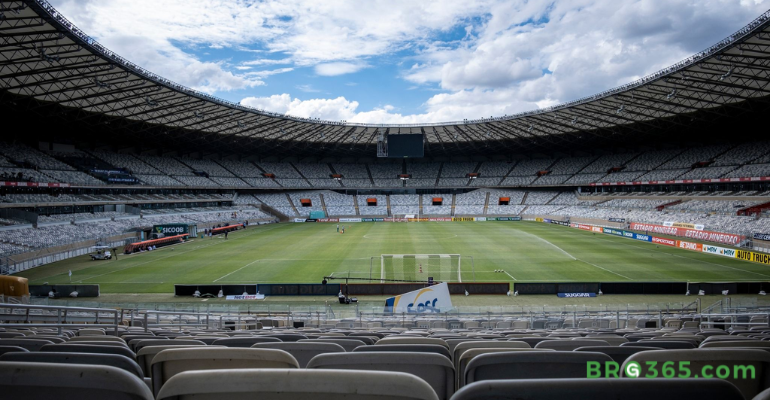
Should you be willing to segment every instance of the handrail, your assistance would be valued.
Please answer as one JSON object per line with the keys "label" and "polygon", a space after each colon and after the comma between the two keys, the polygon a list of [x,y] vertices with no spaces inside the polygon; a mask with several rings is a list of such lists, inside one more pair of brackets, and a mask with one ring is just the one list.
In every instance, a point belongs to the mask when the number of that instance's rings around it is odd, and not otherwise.
{"label": "handrail", "polygon": [[448,122],[413,124],[371,124],[334,121],[297,117],[245,106],[182,85],[165,78],[129,61],[101,44],[81,30],[60,13],[46,0],[33,0],[38,6],[70,33],[74,35],[97,53],[122,67],[156,83],[186,94],[239,110],[282,119],[326,125],[358,126],[365,127],[415,127],[475,124],[481,122],[504,121],[551,112],[593,101],[636,88],[691,66],[712,56],[741,41],[752,34],[757,30],[762,29],[770,17],[770,10],[766,11],[742,28],[713,45],[672,65],[631,82],[588,96],[557,105],[519,113],[508,116]]}
{"label": "handrail", "polygon": [[[41,327],[58,328],[58,334],[61,334],[63,328],[93,328],[113,328],[115,337],[117,337],[120,323],[119,319],[121,311],[114,309],[79,307],[55,306],[16,304],[10,304],[2,303],[0,308],[17,309],[22,309],[27,311],[23,316],[26,321],[25,323],[0,323],[0,327],[5,328],[20,328]],[[80,316],[71,316],[70,313],[94,313],[94,324],[80,323],[66,323],[67,318],[84,318]],[[32,320],[41,318],[56,318],[57,323],[33,324],[28,322]],[[98,316],[101,313],[111,314],[112,323],[108,324],[100,324],[98,320],[106,318]],[[15,315],[12,310],[10,314],[0,314],[0,321],[15,319],[14,317],[21,316],[16,314]],[[43,314],[31,314],[30,310],[53,311],[57,313]]]}

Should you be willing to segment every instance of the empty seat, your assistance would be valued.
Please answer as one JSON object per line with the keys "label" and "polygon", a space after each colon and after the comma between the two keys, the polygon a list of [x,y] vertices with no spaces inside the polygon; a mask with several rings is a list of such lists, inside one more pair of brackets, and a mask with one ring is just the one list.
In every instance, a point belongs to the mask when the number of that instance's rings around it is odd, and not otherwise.
{"label": "empty seat", "polygon": [[17,352],[15,353],[8,353],[0,356],[0,362],[7,362],[11,361],[18,362],[31,362],[46,363],[69,364],[102,365],[115,367],[128,372],[140,378],[144,378],[141,369],[135,361],[124,356],[111,354],[77,353],[34,352]]}
{"label": "empty seat", "polygon": [[551,349],[559,351],[571,351],[575,349],[580,347],[593,346],[609,346],[609,342],[602,340],[553,340],[549,341],[544,341],[537,344],[534,348],[543,349]]}
{"label": "empty seat", "polygon": [[[135,339],[131,340],[129,345],[135,353],[142,348],[146,346],[169,345],[171,342],[171,340],[155,339]],[[177,339],[173,340],[174,345],[207,345],[204,342],[197,340]]]}
{"label": "empty seat", "polygon": [[750,340],[731,340],[729,341],[721,341],[705,342],[699,347],[704,348],[724,348],[729,347],[752,348],[770,348],[770,341]]}
{"label": "empty seat", "polygon": [[478,355],[490,353],[497,353],[509,351],[555,351],[551,349],[512,348],[472,348],[463,352],[459,359],[455,361],[456,372],[455,374],[457,387],[462,387],[465,383],[464,379],[465,375],[465,371],[469,362]]}
{"label": "empty seat", "polygon": [[448,348],[449,346],[445,340],[437,338],[417,337],[408,337],[390,336],[382,339],[377,342],[376,345],[403,344],[425,344],[440,345],[444,346]]}
{"label": "empty seat", "polygon": [[145,377],[150,377],[151,365],[155,355],[164,350],[178,348],[201,347],[206,345],[164,345],[160,346],[143,346],[136,354],[136,359]]}
{"label": "empty seat", "polygon": [[211,344],[228,347],[249,348],[255,344],[262,343],[278,343],[283,342],[279,339],[274,337],[232,337],[228,338],[222,338],[215,341]]}
{"label": "empty seat", "polygon": [[28,399],[32,400],[58,398],[66,399],[95,400],[105,399],[116,400],[153,400],[153,396],[145,383],[139,378],[123,370],[114,367],[99,365],[67,365],[47,363],[3,362],[0,366],[0,392],[4,398]]}
{"label": "empty seat", "polygon": [[530,348],[529,345],[523,342],[495,341],[470,341],[457,344],[452,355],[452,359],[456,370],[458,367],[458,363],[462,355],[462,353],[472,348]]}
{"label": "empty seat", "polygon": [[314,357],[307,365],[307,369],[335,369],[404,372],[417,376],[426,381],[433,389],[440,399],[448,400],[454,392],[454,369],[451,362],[445,357],[437,354],[394,352],[379,353],[359,352],[347,353],[325,354]]}
{"label": "empty seat", "polygon": [[361,336],[354,336],[356,337],[346,336],[345,337],[329,336],[321,335],[316,338],[319,339],[330,339],[353,340],[357,340],[362,342],[366,345],[374,345],[376,341],[373,339],[369,337]]}
{"label": "empty seat", "polygon": [[[258,343],[253,345],[252,348],[260,348],[277,349],[285,351],[292,355],[297,361],[300,368],[305,368],[310,360],[317,355],[331,353],[344,353],[346,350],[339,345],[332,343],[319,343],[297,342],[279,342],[275,343]],[[369,348],[374,346],[362,346],[359,348]]]}
{"label": "empty seat", "polygon": [[637,346],[590,346],[586,347],[582,347],[572,350],[575,351],[597,352],[605,354],[611,357],[617,363],[621,364],[631,355],[642,351],[661,350],[660,348]]}
{"label": "empty seat", "polygon": [[517,341],[527,343],[530,347],[534,348],[537,344],[544,341],[558,340],[560,339],[556,338],[550,337],[551,338],[543,337],[518,337],[516,338],[512,338],[507,340],[510,341]]}
{"label": "empty seat", "polygon": [[11,338],[19,337],[23,337],[25,336],[24,333],[18,332],[0,332],[0,339]]}
{"label": "empty seat", "polygon": [[51,341],[42,339],[18,338],[10,338],[6,339],[0,339],[0,346],[15,346],[24,348],[30,351],[40,351],[43,346],[55,344]]}
{"label": "empty seat", "polygon": [[106,335],[105,331],[100,329],[80,329],[77,333],[78,336],[102,336]]}
{"label": "empty seat", "polygon": [[128,348],[121,346],[108,346],[88,344],[75,344],[63,343],[61,344],[49,344],[42,347],[39,351],[48,352],[61,352],[82,353],[115,354],[122,355],[135,360],[135,354]]}
{"label": "empty seat", "polygon": [[451,355],[447,347],[439,345],[423,344],[388,344],[390,345],[362,346],[357,347],[352,351],[357,352],[409,352],[430,353],[441,354],[451,360]]}
{"label": "empty seat", "polygon": [[15,352],[28,352],[30,351],[25,348],[17,346],[9,346],[3,345],[1,346],[0,347],[0,355],[2,355],[6,353]]}
{"label": "empty seat", "polygon": [[229,348],[217,347],[213,348],[205,347],[194,348],[168,349],[156,354],[151,365],[151,371],[153,391],[156,395],[165,382],[176,374],[187,371],[204,370],[256,368],[275,368],[284,369],[299,368],[297,361],[287,352],[274,349]]}
{"label": "empty seat", "polygon": [[299,399],[328,400],[353,399],[360,400],[438,400],[434,391],[425,381],[412,375],[395,372],[365,371],[299,370],[262,370],[245,369],[222,371],[197,371],[180,373],[169,380],[158,395],[157,400],[180,400],[227,398],[240,399],[249,398],[277,400],[292,400]]}
{"label": "empty seat", "polygon": [[736,387],[728,382],[715,379],[584,379],[508,380],[482,381],[467,385],[456,393],[452,400],[510,399],[525,400],[562,400],[566,398],[601,400],[647,400],[651,399],[662,400],[701,399],[742,400],[742,395]]}
{"label": "empty seat", "polygon": [[691,343],[682,341],[644,340],[635,342],[630,342],[619,345],[622,346],[647,347],[654,347],[664,349],[692,349],[696,347]]}
{"label": "empty seat", "polygon": [[112,336],[87,335],[85,336],[76,336],[69,339],[70,342],[88,341],[91,342],[97,341],[114,342],[119,342],[124,344],[128,343],[123,339],[118,337]]}
{"label": "empty seat", "polygon": [[363,341],[352,339],[335,338],[333,339],[328,338],[326,339],[303,339],[298,342],[313,342],[330,343],[334,343],[339,345],[344,348],[346,352],[351,352],[357,347],[361,346],[366,345]]}
{"label": "empty seat", "polygon": [[[703,367],[708,366],[713,367],[709,373],[716,374],[717,367],[726,366],[731,371],[726,379],[736,385],[746,399],[750,399],[770,385],[770,355],[767,351],[750,349],[734,349],[699,349],[677,350],[660,350],[640,352],[632,355],[625,361],[624,366],[633,361],[640,364],[640,373],[643,377],[648,371],[647,361],[655,361],[660,365],[668,361],[673,361],[675,365],[679,361],[689,361],[689,368],[692,374],[702,376]],[[734,366],[750,366],[754,367],[755,379],[745,379],[741,377],[734,379]],[[625,371],[621,367],[621,372]]]}
{"label": "empty seat", "polygon": [[281,334],[269,334],[261,336],[259,337],[269,337],[276,338],[283,342],[296,342],[303,339],[307,339],[308,337],[306,335],[302,334],[292,334],[285,333]]}
{"label": "empty seat", "polygon": [[538,351],[524,351],[520,352],[508,352],[484,354],[475,357],[469,362],[465,372],[465,382],[469,384],[478,381],[504,379],[538,379],[561,378],[585,378],[587,373],[586,366],[589,361],[604,363],[612,360],[609,356],[601,353],[588,352]]}
{"label": "empty seat", "polygon": [[609,343],[610,346],[618,346],[623,343],[627,343],[628,339],[620,336],[614,335],[588,335],[583,339],[592,340],[603,340]]}

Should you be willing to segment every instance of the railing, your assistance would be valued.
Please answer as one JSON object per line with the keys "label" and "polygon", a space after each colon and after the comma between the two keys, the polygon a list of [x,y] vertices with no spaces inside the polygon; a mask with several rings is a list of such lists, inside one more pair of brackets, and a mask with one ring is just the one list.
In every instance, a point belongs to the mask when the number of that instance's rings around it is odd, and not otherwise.
{"label": "railing", "polygon": [[726,38],[702,51],[659,71],[653,73],[632,82],[585,97],[557,105],[536,110],[518,113],[508,116],[448,122],[416,124],[370,124],[320,120],[316,119],[296,117],[249,107],[213,96],[187,87],[160,76],[131,62],[105,47],[77,27],[63,16],[47,0],[34,0],[37,5],[72,34],[81,40],[96,53],[104,57],[126,69],[154,82],[192,96],[200,98],[243,111],[261,114],[267,116],[301,122],[307,122],[328,125],[361,126],[368,127],[410,127],[456,125],[472,124],[482,122],[509,120],[551,112],[597,100],[629,90],[633,89],[684,69],[719,53],[753,34],[756,30],[763,29],[770,16],[770,11],[767,11],[745,26]]}
{"label": "railing", "polygon": [[[58,328],[58,334],[61,334],[64,328],[105,328],[114,330],[114,335],[117,336],[122,311],[115,309],[57,306],[10,304],[0,304],[0,310],[9,309],[0,314],[0,328]],[[105,318],[102,314],[108,314]],[[18,310],[24,311],[19,314]]]}
{"label": "railing", "polygon": [[[700,328],[713,328],[716,326],[730,327],[730,329],[736,329],[736,327],[766,327],[770,328],[770,312],[766,313],[725,313],[705,314],[701,315]],[[765,321],[751,322],[751,317],[761,317]],[[738,321],[743,319],[746,321]]]}

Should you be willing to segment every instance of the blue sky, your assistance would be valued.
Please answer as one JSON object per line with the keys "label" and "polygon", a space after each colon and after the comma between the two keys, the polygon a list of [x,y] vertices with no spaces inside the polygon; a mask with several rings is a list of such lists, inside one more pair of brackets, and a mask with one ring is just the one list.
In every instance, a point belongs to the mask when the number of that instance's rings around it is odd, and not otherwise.
{"label": "blue sky", "polygon": [[765,0],[567,0],[478,0],[422,2],[395,0],[341,1],[290,0],[237,1],[217,0],[52,0],[53,5],[80,28],[127,59],[179,83],[245,105],[303,117],[371,123],[416,123],[452,121],[513,114],[576,99],[628,82],[668,66],[720,40],[750,22],[769,7]]}

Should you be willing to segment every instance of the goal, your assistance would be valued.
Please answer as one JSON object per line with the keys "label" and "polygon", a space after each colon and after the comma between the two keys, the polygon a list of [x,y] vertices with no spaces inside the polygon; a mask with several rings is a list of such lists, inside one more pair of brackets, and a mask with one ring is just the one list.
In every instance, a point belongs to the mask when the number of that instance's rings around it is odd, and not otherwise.
{"label": "goal", "polygon": [[[447,282],[462,282],[462,274],[461,263],[463,257],[459,254],[382,254],[380,257],[380,273],[381,283],[385,280],[404,280],[427,281],[430,276],[434,281]],[[472,263],[466,267],[473,269]]]}

